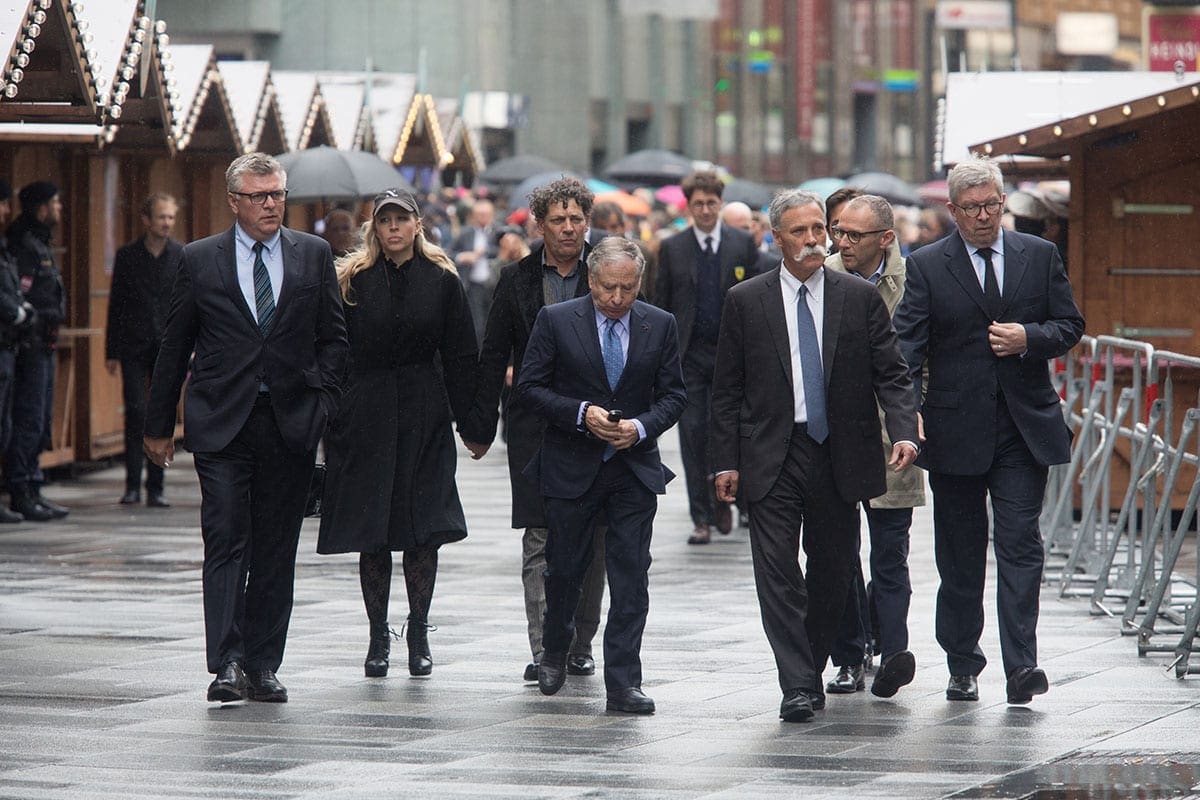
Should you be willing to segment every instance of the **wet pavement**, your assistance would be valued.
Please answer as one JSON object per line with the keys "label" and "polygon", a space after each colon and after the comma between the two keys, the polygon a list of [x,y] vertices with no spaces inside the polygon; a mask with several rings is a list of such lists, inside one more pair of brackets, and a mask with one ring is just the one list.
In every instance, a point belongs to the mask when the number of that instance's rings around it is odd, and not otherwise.
{"label": "wet pavement", "polygon": [[[650,581],[651,608],[643,651],[646,692],[656,700],[658,713],[645,719],[606,713],[601,677],[575,677],[552,699],[520,679],[528,657],[520,578],[519,534],[508,527],[507,469],[499,446],[480,463],[461,458],[459,478],[472,534],[443,550],[431,619],[434,672],[429,678],[409,678],[399,642],[390,678],[363,678],[367,628],[359,592],[356,556],[316,556],[316,522],[307,520],[302,536],[291,635],[280,677],[291,693],[289,704],[207,704],[201,611],[198,483],[186,455],[167,473],[171,510],[119,507],[124,474],[116,467],[53,484],[45,494],[74,509],[65,522],[0,526],[0,798],[352,798],[382,796],[458,798],[1101,797],[1173,797],[1200,792],[1200,676],[1176,681],[1165,656],[1138,658],[1134,639],[1120,636],[1117,620],[1089,615],[1085,601],[1044,590],[1040,631],[1041,661],[1051,680],[1051,692],[1025,707],[1007,707],[991,608],[983,647],[993,662],[980,678],[980,703],[947,703],[943,696],[947,675],[932,627],[935,582],[929,509],[919,510],[913,528],[912,647],[919,663],[915,682],[888,701],[864,693],[833,697],[811,724],[781,724],[774,664],[759,622],[746,532],[739,529],[703,548],[684,544],[690,529],[681,479],[660,502]],[[393,588],[393,619],[403,619],[406,606],[399,574]],[[680,472],[673,434],[667,436],[668,461]]]}

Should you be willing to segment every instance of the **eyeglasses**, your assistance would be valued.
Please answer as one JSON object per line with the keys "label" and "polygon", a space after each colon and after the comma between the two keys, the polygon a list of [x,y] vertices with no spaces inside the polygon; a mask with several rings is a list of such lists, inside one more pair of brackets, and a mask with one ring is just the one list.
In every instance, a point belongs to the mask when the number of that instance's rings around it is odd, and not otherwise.
{"label": "eyeglasses", "polygon": [[981,212],[985,210],[989,216],[993,216],[999,213],[1003,205],[1000,200],[994,200],[981,204],[974,204],[964,205],[952,204],[966,215],[973,218],[977,218],[981,216]]}
{"label": "eyeglasses", "polygon": [[834,241],[838,241],[844,237],[852,244],[856,244],[860,243],[864,236],[886,232],[891,229],[879,229],[868,231],[848,231],[838,227],[834,227],[829,229]]}
{"label": "eyeglasses", "polygon": [[265,204],[266,200],[269,198],[276,203],[280,203],[284,202],[288,194],[288,190],[275,190],[277,191],[248,193],[232,191],[228,193],[245,198],[253,205],[260,206]]}

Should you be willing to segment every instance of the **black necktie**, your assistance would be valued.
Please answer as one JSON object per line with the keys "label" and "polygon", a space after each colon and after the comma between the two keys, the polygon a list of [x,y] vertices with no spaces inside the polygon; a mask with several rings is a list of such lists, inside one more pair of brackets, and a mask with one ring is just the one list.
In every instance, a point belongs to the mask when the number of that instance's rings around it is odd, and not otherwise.
{"label": "black necktie", "polygon": [[985,247],[977,250],[984,262],[984,296],[986,309],[990,317],[994,320],[999,316],[1001,303],[1001,295],[992,261],[993,249]]}
{"label": "black necktie", "polygon": [[713,236],[707,236],[705,240],[705,254],[710,256],[714,253],[713,246]]}

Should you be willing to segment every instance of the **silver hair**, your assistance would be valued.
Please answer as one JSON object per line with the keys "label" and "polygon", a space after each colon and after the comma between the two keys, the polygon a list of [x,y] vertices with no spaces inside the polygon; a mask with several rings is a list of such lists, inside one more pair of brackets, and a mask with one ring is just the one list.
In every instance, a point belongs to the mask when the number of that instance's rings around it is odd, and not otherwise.
{"label": "silver hair", "polygon": [[286,187],[287,173],[275,158],[265,153],[257,152],[238,156],[228,167],[225,174],[228,193],[241,191],[243,183],[243,176],[247,174],[263,176],[278,175],[282,185]]}
{"label": "silver hair", "polygon": [[592,250],[587,259],[587,263],[590,276],[598,276],[601,266],[616,264],[627,260],[635,262],[638,278],[642,276],[646,265],[645,258],[641,250],[635,242],[620,236],[606,236]]}
{"label": "silver hair", "polygon": [[948,173],[947,180],[948,192],[951,202],[956,202],[963,192],[974,187],[989,185],[994,186],[998,194],[1003,194],[1003,180],[1000,168],[994,161],[985,156],[973,154],[971,158],[960,162]]}
{"label": "silver hair", "polygon": [[875,195],[865,194],[856,197],[847,202],[846,208],[853,206],[867,206],[871,210],[875,228],[892,229],[895,225],[894,214],[892,206],[885,198]]}
{"label": "silver hair", "polygon": [[780,192],[775,196],[770,205],[768,213],[772,230],[779,230],[782,223],[782,216],[791,209],[812,204],[818,206],[824,219],[825,213],[825,202],[818,194],[804,190],[794,189]]}

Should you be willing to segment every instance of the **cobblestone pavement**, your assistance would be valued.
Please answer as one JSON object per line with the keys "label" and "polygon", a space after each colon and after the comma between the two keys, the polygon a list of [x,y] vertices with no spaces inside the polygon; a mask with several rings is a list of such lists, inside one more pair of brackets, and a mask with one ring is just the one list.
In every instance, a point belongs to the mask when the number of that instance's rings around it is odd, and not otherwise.
{"label": "cobblestone pavement", "polygon": [[[291,635],[280,677],[292,693],[288,705],[205,703],[197,481],[186,456],[168,474],[169,510],[121,507],[122,472],[116,467],[54,484],[46,495],[73,507],[66,522],[0,527],[0,798],[354,798],[359,797],[536,798],[1027,797],[1036,790],[1080,786],[1092,796],[1172,796],[1200,785],[1200,679],[1174,680],[1163,657],[1141,659],[1113,619],[1089,616],[1085,602],[1043,592],[1040,659],[1051,679],[1051,692],[1027,707],[1007,707],[992,611],[983,646],[993,662],[980,678],[980,703],[945,702],[946,668],[932,631],[935,584],[929,509],[918,512],[913,531],[912,647],[919,659],[916,681],[887,702],[865,693],[831,699],[810,725],[781,724],[774,663],[759,622],[745,530],[691,548],[682,479],[660,503],[650,582],[651,609],[644,644],[645,689],[659,705],[653,718],[606,714],[601,677],[575,678],[553,699],[520,679],[528,658],[520,581],[519,534],[509,529],[506,461],[500,446],[480,463],[461,458],[459,477],[472,535],[444,549],[432,614],[435,669],[429,678],[408,678],[402,656],[386,680],[362,677],[367,634],[354,556],[316,556],[316,525],[308,520],[302,534]],[[400,576],[396,576],[393,618],[406,613]],[[679,472],[673,433],[667,458]]]}

